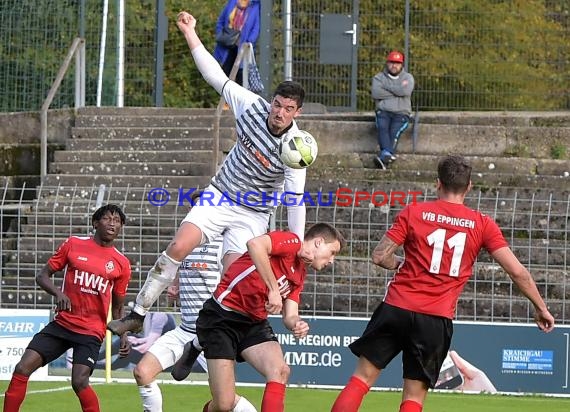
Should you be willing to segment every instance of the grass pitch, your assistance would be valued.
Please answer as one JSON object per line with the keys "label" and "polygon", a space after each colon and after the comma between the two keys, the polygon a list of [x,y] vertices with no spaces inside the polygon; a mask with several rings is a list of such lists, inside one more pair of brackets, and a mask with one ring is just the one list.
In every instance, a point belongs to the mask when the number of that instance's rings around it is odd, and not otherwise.
{"label": "grass pitch", "polygon": [[[568,412],[570,408],[570,399],[538,396],[490,395],[469,395],[469,394],[433,392],[429,394],[423,412],[479,412],[483,411],[496,412],[534,412],[541,409],[550,412]],[[22,407],[21,412],[44,411],[73,412],[80,410],[79,403],[72,390],[69,382],[30,382],[27,396]],[[162,387],[164,412],[183,412],[201,411],[203,405],[209,398],[208,386],[201,385],[185,385],[164,383]],[[94,382],[93,386],[99,397],[102,411],[142,411],[137,386],[133,383],[119,383],[103,384]],[[329,411],[340,390],[287,388],[286,411],[307,412],[324,412]],[[398,411],[401,396],[400,392],[372,391],[365,399],[359,411],[363,412]],[[239,393],[247,397],[259,410],[263,389],[259,387],[238,387]],[[8,381],[0,381],[0,403],[3,403],[3,394],[8,384]]]}

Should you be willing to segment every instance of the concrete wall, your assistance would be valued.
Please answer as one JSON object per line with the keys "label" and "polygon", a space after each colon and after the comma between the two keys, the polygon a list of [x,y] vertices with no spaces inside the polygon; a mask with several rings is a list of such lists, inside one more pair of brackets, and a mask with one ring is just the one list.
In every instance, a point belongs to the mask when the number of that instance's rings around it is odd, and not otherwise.
{"label": "concrete wall", "polygon": [[[40,175],[40,112],[23,112],[21,113],[0,113],[0,176]],[[74,122],[75,116],[73,109],[64,109],[60,110],[49,110],[48,115],[48,152],[50,156],[55,149],[62,148],[71,134],[71,128]]]}

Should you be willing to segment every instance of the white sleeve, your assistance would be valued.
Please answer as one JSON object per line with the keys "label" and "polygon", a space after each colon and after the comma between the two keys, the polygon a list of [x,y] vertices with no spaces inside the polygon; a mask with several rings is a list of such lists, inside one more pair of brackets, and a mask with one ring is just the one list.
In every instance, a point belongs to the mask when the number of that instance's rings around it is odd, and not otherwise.
{"label": "white sleeve", "polygon": [[303,205],[289,206],[287,208],[288,226],[289,230],[297,235],[302,242],[304,239],[305,226],[306,218],[306,209],[304,203]]}
{"label": "white sleeve", "polygon": [[191,51],[193,58],[198,69],[207,83],[211,85],[220,95],[224,86],[224,85],[229,79],[213,56],[207,51],[202,44]]}
{"label": "white sleeve", "polygon": [[285,168],[285,177],[284,190],[288,193],[295,193],[296,201],[292,203],[296,206],[287,206],[288,228],[298,236],[302,241],[304,238],[305,227],[306,219],[306,209],[304,203],[299,205],[300,201],[303,200],[306,176],[306,169],[299,169]]}

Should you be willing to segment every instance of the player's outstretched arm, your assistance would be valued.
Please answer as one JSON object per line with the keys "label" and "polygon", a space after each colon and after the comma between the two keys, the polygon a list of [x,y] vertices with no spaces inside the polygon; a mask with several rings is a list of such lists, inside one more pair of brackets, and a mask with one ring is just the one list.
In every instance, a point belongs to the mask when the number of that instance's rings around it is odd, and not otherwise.
{"label": "player's outstretched arm", "polygon": [[550,332],[554,327],[554,318],[548,309],[537,288],[536,284],[529,271],[524,267],[513,253],[509,247],[503,247],[491,253],[491,255],[501,266],[505,270],[512,280],[519,288],[524,295],[531,301],[535,309],[535,320],[539,328],[545,332]]}
{"label": "player's outstretched arm", "polygon": [[211,85],[220,95],[224,85],[229,79],[213,56],[206,50],[196,32],[196,19],[187,12],[183,11],[178,14],[177,21],[177,26],[183,34],[191,51],[194,60],[198,69],[207,83]]}

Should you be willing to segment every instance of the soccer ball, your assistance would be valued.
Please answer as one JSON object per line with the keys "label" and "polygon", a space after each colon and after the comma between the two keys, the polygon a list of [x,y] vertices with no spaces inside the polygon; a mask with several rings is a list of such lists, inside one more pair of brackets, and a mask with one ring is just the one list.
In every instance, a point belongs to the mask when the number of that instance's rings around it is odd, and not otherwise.
{"label": "soccer ball", "polygon": [[299,169],[305,168],[311,165],[317,157],[318,149],[317,143],[314,137],[306,131],[300,130],[298,132],[289,134],[282,139],[279,148],[279,154],[282,161],[288,166],[292,168]]}

